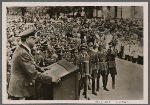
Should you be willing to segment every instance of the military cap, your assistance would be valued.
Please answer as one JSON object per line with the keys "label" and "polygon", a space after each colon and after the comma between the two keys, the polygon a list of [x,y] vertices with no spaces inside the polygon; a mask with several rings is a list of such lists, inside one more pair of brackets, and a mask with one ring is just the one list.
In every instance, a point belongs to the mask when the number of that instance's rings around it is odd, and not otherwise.
{"label": "military cap", "polygon": [[8,35],[7,39],[11,38],[13,35]]}
{"label": "military cap", "polygon": [[61,41],[61,42],[65,42],[66,40],[62,38]]}
{"label": "military cap", "polygon": [[97,43],[96,42],[95,47],[99,47],[99,44]]}
{"label": "military cap", "polygon": [[57,52],[58,55],[63,55],[63,53],[61,49],[60,48]]}
{"label": "military cap", "polygon": [[69,46],[65,46],[64,48],[65,50],[69,50]]}
{"label": "military cap", "polygon": [[94,45],[93,44],[91,41],[89,44],[90,47]]}
{"label": "military cap", "polygon": [[41,32],[40,34],[40,31],[37,31],[36,34],[36,36],[40,36]]}
{"label": "military cap", "polygon": [[48,45],[46,40],[45,40],[41,42],[41,45],[46,46]]}
{"label": "military cap", "polygon": [[72,51],[72,48],[70,46],[68,50],[71,51]]}
{"label": "military cap", "polygon": [[54,50],[51,48],[48,49],[49,52],[53,52]]}
{"label": "military cap", "polygon": [[83,44],[84,45],[81,45],[80,49],[82,50],[86,50],[87,48],[87,46]]}
{"label": "military cap", "polygon": [[26,38],[28,38],[30,36],[35,36],[36,30],[35,28],[29,28],[31,29],[27,29],[19,34],[17,37]]}
{"label": "military cap", "polygon": [[64,49],[69,49],[69,46],[65,46]]}
{"label": "military cap", "polygon": [[76,49],[72,49],[71,52],[73,53],[77,53],[79,51]]}
{"label": "military cap", "polygon": [[52,46],[48,46],[48,50],[51,51],[53,51],[54,50]]}
{"label": "military cap", "polygon": [[55,48],[56,50],[60,50],[62,48],[56,45]]}
{"label": "military cap", "polygon": [[42,45],[39,43],[37,43],[36,46],[38,46],[38,47]]}
{"label": "military cap", "polygon": [[51,44],[56,44],[56,41],[52,41],[51,39]]}
{"label": "military cap", "polygon": [[75,44],[76,42],[75,41],[71,41],[70,44]]}

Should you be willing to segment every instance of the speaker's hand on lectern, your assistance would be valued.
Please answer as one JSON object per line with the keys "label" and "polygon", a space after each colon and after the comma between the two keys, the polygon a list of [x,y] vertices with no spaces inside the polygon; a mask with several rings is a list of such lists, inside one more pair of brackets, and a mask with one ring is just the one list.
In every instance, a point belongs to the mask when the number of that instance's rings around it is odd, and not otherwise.
{"label": "speaker's hand on lectern", "polygon": [[54,77],[52,77],[52,81],[53,83],[57,83],[60,82],[61,78],[60,80],[60,77],[56,76]]}
{"label": "speaker's hand on lectern", "polygon": [[42,69],[45,71],[50,69],[47,67],[42,67]]}
{"label": "speaker's hand on lectern", "polygon": [[41,68],[40,71],[43,72],[46,70],[43,68]]}

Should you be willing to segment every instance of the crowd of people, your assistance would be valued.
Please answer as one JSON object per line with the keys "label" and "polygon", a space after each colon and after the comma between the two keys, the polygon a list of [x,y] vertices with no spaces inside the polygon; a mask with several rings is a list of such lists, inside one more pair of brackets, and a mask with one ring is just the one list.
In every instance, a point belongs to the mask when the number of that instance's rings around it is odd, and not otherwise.
{"label": "crowd of people", "polygon": [[[36,36],[35,46],[31,50],[31,52],[37,65],[41,67],[46,67],[60,60],[65,59],[71,63],[79,67],[79,72],[80,76],[79,83],[80,83],[79,92],[83,89],[83,94],[88,100],[89,98],[87,95],[87,89],[92,90],[92,94],[97,95],[96,91],[99,91],[100,83],[99,85],[100,79],[100,75],[102,75],[103,85],[104,90],[109,91],[107,88],[108,76],[110,72],[112,79],[112,88],[115,89],[115,75],[117,75],[116,65],[115,62],[115,58],[117,57],[121,59],[128,60],[134,63],[143,64],[143,29],[142,27],[143,21],[139,19],[110,19],[96,18],[88,19],[84,17],[72,17],[68,18],[68,17],[63,18],[61,17],[57,19],[55,18],[51,18],[47,16],[38,16],[26,15],[28,16],[21,17],[16,20],[7,21],[7,39],[8,37],[7,44],[7,64],[8,84],[9,82],[9,77],[11,74],[11,67],[12,57],[15,50],[17,46],[21,44],[21,39],[19,35],[20,33],[33,27],[37,29],[35,34]],[[85,63],[89,63],[90,70],[87,73],[84,69]]]}

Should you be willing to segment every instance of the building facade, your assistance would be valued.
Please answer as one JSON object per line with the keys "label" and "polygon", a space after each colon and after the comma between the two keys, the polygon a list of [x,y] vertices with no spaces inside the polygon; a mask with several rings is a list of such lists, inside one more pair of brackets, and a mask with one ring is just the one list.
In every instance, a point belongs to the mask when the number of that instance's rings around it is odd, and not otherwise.
{"label": "building facade", "polygon": [[130,18],[135,19],[135,18],[139,19],[143,19],[143,7],[141,6],[112,6],[110,9],[111,13],[110,11],[111,18]]}

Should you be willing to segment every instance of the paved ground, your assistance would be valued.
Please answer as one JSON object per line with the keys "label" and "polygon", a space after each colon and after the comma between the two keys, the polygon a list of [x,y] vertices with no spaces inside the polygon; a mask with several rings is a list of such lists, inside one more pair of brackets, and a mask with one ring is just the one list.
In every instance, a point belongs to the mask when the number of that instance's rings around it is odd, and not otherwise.
{"label": "paved ground", "polygon": [[[116,84],[115,89],[112,89],[112,84],[111,86],[112,81],[111,80],[111,76],[109,75],[108,87],[109,91],[108,92],[104,90],[102,89],[104,88],[100,87],[100,91],[99,91],[97,96],[91,94],[91,90],[88,90],[88,96],[89,96],[91,100],[139,100],[143,99],[143,65],[141,65],[129,62],[129,61],[122,60],[117,58],[116,61],[117,67],[117,71],[118,73],[116,77]],[[80,100],[85,100],[85,99],[82,94],[80,97]]]}

